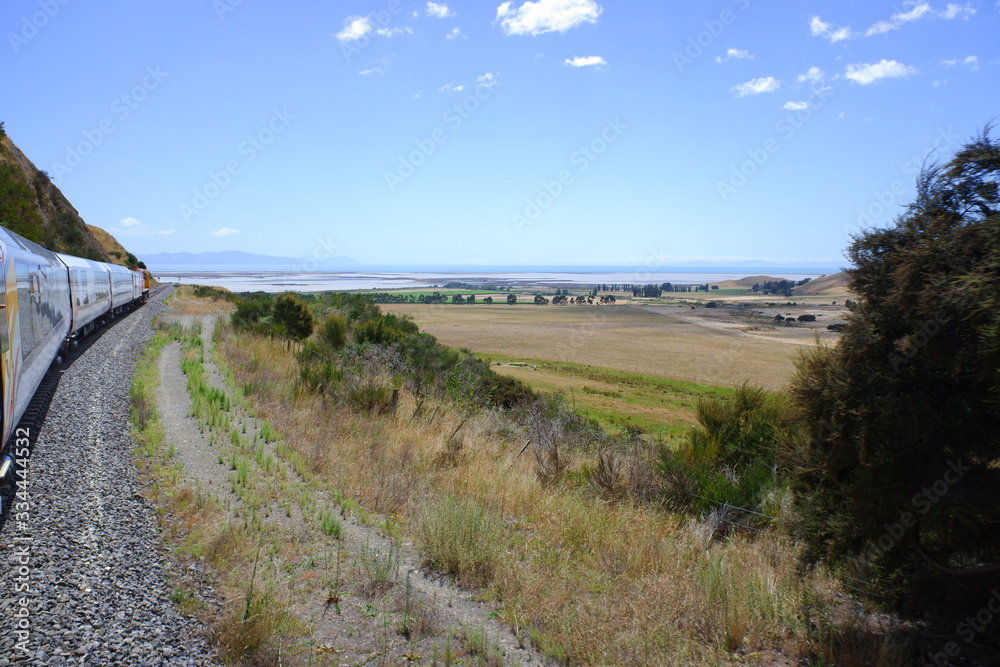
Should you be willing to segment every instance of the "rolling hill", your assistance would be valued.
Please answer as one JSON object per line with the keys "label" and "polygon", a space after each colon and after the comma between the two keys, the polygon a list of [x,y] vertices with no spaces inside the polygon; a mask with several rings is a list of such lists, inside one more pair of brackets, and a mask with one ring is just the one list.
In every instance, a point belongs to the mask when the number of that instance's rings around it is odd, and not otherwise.
{"label": "rolling hill", "polygon": [[12,231],[51,250],[106,262],[112,259],[69,201],[51,181],[46,173],[38,169],[18,148],[6,133],[0,123],[0,224]]}
{"label": "rolling hill", "polygon": [[834,274],[815,279],[804,285],[794,288],[792,291],[794,296],[820,296],[824,297],[843,296],[851,296],[851,293],[847,286],[847,273],[842,271]]}

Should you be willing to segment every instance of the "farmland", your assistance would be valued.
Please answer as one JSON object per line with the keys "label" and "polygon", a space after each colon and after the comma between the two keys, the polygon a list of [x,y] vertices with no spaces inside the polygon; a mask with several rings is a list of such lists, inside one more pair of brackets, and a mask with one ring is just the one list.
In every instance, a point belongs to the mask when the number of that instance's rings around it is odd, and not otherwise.
{"label": "farmland", "polygon": [[[756,318],[722,309],[690,308],[696,301],[677,303],[654,300],[633,305],[565,307],[516,304],[426,306],[421,304],[393,304],[381,306],[387,311],[411,316],[419,326],[450,347],[465,347],[495,364],[495,370],[519,378],[539,390],[560,391],[580,411],[611,427],[638,426],[645,430],[664,428],[675,433],[693,423],[693,410],[698,398],[749,381],[773,390],[782,389],[794,370],[794,361],[805,346],[832,343],[836,335],[825,330],[825,323],[812,327],[773,327],[765,317]],[[842,312],[827,305],[827,318],[838,317]]]}

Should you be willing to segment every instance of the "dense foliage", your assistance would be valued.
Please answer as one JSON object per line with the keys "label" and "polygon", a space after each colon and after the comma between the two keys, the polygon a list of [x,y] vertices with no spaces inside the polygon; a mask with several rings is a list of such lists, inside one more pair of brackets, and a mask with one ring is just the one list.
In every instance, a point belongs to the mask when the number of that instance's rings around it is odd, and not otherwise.
{"label": "dense foliage", "polygon": [[844,337],[836,348],[818,350],[801,361],[792,389],[808,436],[790,443],[785,454],[798,497],[799,535],[810,545],[809,557],[849,566],[859,559],[874,565],[864,573],[875,581],[874,593],[923,608],[974,608],[985,600],[983,593],[1000,584],[1000,359],[1000,146],[987,130],[944,165],[927,168],[918,179],[916,199],[892,227],[859,233],[850,247],[850,288],[857,296]]}
{"label": "dense foliage", "polygon": [[[430,393],[466,404],[510,409],[522,402],[534,400],[536,395],[524,384],[512,378],[496,374],[467,350],[453,350],[439,344],[433,336],[421,332],[411,319],[391,313],[382,313],[368,296],[338,292],[328,292],[306,298],[287,294],[276,297],[261,293],[235,295],[236,310],[231,319],[235,326],[302,339],[310,337],[312,320],[321,321],[317,335],[307,340],[300,356],[302,381],[309,390],[327,393],[370,411],[383,411],[387,408],[391,389],[405,384],[418,397]],[[296,329],[300,320],[309,322],[309,334],[304,326]]]}
{"label": "dense foliage", "polygon": [[[745,383],[728,399],[703,399],[697,404],[696,413],[699,427],[692,429],[683,443],[676,448],[663,448],[660,453],[659,471],[667,481],[668,500],[676,507],[707,513],[733,507],[763,514],[773,509],[772,494],[778,483],[776,455],[780,442],[793,426],[787,421],[787,406],[781,397]],[[741,517],[740,521],[753,521],[753,516]]]}

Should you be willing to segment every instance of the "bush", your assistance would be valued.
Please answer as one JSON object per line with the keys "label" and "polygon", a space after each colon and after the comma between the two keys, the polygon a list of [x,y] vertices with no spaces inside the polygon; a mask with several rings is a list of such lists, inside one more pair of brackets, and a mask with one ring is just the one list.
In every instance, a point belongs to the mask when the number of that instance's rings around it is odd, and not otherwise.
{"label": "bush", "polygon": [[483,376],[477,394],[480,404],[489,405],[509,409],[522,402],[529,401],[535,398],[535,393],[529,386],[513,377],[499,374],[489,369]]}
{"label": "bush", "polygon": [[659,470],[668,483],[668,499],[676,506],[700,512],[709,512],[725,505],[740,507],[757,512],[767,511],[769,496],[776,485],[775,460],[779,442],[792,428],[785,414],[787,409],[784,399],[744,382],[731,398],[700,399],[696,412],[700,428],[693,428],[684,442],[674,450],[667,447],[661,448]]}
{"label": "bush", "polygon": [[1000,487],[1000,260],[1000,146],[986,132],[959,151],[947,165],[927,168],[918,179],[916,200],[891,228],[869,230],[856,236],[850,248],[849,289],[860,298],[850,304],[849,325],[836,348],[816,350],[799,362],[792,391],[807,432],[784,451],[797,497],[799,537],[809,545],[808,561],[825,560],[848,567],[858,558],[878,566],[865,574],[876,581],[872,593],[913,602],[917,608],[980,608],[976,595],[1000,584],[1000,508],[995,491]]}
{"label": "bush", "polygon": [[309,305],[300,297],[291,293],[283,293],[275,299],[272,309],[272,313],[275,330],[279,333],[298,340],[306,338],[313,332],[313,317]]}
{"label": "bush", "polygon": [[325,320],[320,332],[320,338],[325,345],[332,350],[338,350],[346,344],[347,336],[347,322],[345,318],[338,314],[331,314]]}

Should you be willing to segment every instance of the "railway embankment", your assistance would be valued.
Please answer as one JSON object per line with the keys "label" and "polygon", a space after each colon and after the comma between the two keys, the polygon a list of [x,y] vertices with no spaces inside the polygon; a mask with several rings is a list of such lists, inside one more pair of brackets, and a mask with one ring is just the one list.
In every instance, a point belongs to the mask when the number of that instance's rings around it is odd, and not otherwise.
{"label": "railway embankment", "polygon": [[19,477],[22,482],[0,533],[0,664],[217,665],[216,651],[200,622],[180,613],[171,597],[169,561],[164,558],[155,512],[142,496],[142,484],[133,462],[135,448],[129,418],[129,391],[136,360],[153,334],[151,319],[164,308],[159,296],[86,343],[86,347],[63,370],[45,418],[35,432],[21,433],[32,443],[30,461]]}

